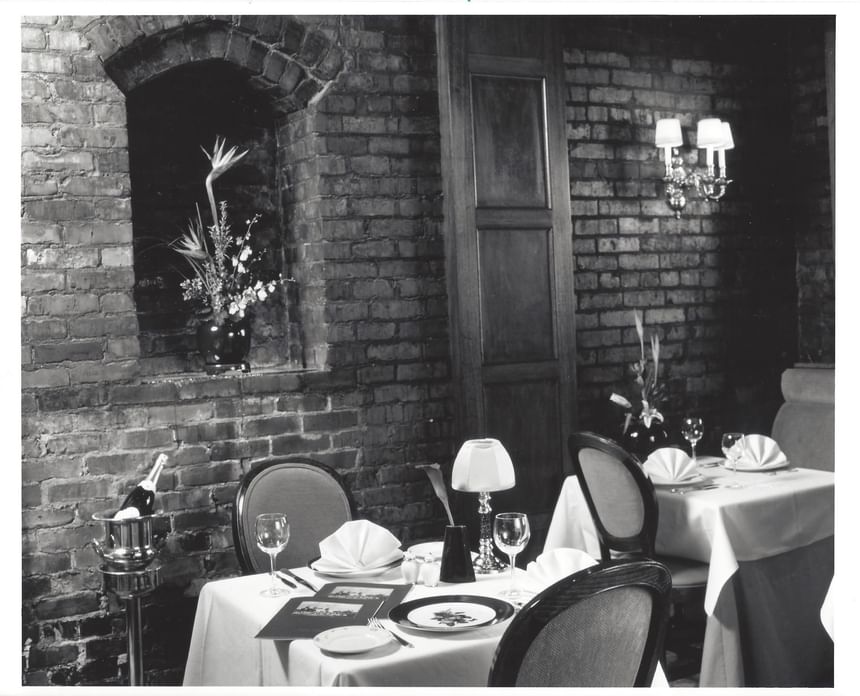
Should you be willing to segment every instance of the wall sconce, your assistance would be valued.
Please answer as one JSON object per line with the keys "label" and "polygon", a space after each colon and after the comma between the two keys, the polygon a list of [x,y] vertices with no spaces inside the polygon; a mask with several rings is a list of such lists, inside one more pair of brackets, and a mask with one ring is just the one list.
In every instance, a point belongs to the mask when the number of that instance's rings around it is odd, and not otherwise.
{"label": "wall sconce", "polygon": [[729,123],[716,118],[708,118],[697,122],[697,147],[706,150],[706,172],[694,171],[687,171],[677,148],[681,147],[683,143],[679,119],[658,119],[656,126],[655,145],[663,148],[665,165],[665,194],[667,203],[678,219],[687,202],[686,189],[694,187],[699,196],[711,201],[716,201],[722,198],[732,180],[727,179],[726,150],[735,148]]}

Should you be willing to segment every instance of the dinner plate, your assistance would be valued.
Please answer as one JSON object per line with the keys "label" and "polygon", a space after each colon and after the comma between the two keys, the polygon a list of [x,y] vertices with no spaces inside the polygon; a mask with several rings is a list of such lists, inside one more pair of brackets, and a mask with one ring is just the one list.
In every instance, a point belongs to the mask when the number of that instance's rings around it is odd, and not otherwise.
{"label": "dinner plate", "polygon": [[392,638],[385,631],[373,630],[366,626],[342,626],[329,629],[320,633],[313,638],[313,643],[319,648],[327,652],[341,654],[353,654],[366,652],[389,642]]}
{"label": "dinner plate", "polygon": [[339,570],[315,567],[315,564],[321,559],[317,558],[308,563],[308,567],[316,573],[322,575],[338,578],[371,577],[382,574],[389,570],[397,567],[403,562],[402,556],[393,561],[382,566],[371,568]]}
{"label": "dinner plate", "polygon": [[705,481],[705,475],[697,474],[681,480],[670,480],[660,479],[652,476],[651,479],[653,484],[657,487],[681,487],[699,484]]}
{"label": "dinner plate", "polygon": [[513,616],[515,609],[509,602],[495,598],[472,595],[445,595],[412,600],[402,603],[390,611],[389,619],[403,627],[421,631],[444,632],[456,632],[486,627],[501,622]]}
{"label": "dinner plate", "polygon": [[[752,472],[750,473],[773,471],[789,467],[790,462],[787,460],[773,464],[761,466],[746,466],[738,464],[736,468],[736,472]],[[727,460],[724,464],[724,466],[727,470],[732,471],[732,464]]]}

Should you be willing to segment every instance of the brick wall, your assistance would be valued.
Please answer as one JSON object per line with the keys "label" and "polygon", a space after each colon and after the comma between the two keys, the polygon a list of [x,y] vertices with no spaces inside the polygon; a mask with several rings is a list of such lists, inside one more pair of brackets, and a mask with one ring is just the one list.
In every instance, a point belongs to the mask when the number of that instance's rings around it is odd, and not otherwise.
{"label": "brick wall", "polygon": [[[198,590],[207,579],[237,573],[230,529],[231,502],[241,475],[257,461],[274,456],[302,453],[336,467],[353,493],[362,515],[384,525],[405,541],[439,533],[443,514],[424,475],[410,464],[449,459],[452,455],[446,300],[439,216],[440,177],[434,34],[430,18],[124,18],[42,17],[23,20],[22,283],[22,445],[23,643],[28,645],[24,679],[27,684],[121,683],[127,676],[122,611],[113,597],[102,593],[90,515],[112,507],[148,466],[157,450],[172,457],[160,483],[160,504],[168,515],[169,537],[163,556],[164,583],[144,605],[147,682],[180,682]],[[141,371],[133,290],[132,217],[124,94],[106,74],[103,59],[123,90],[154,71],[129,62],[118,46],[152,48],[160,35],[163,54],[184,55],[173,34],[195,37],[187,51],[202,51],[228,34],[223,50],[241,53],[253,82],[282,82],[295,64],[302,64],[276,136],[289,143],[278,174],[287,233],[284,239],[297,280],[292,308],[312,370],[259,369],[239,379]]]}
{"label": "brick wall", "polygon": [[[443,517],[430,488],[409,463],[450,460],[454,450],[443,247],[440,231],[440,168],[433,20],[426,17],[226,17],[44,17],[23,19],[22,240],[22,438],[23,642],[30,640],[24,678],[27,684],[121,683],[126,677],[122,613],[112,598],[101,593],[89,522],[92,512],[108,508],[142,474],[157,450],[171,454],[160,502],[170,518],[164,584],[144,606],[147,682],[180,682],[199,587],[208,579],[237,572],[229,528],[230,502],[242,473],[258,460],[289,453],[311,455],[338,468],[355,496],[362,515],[387,526],[404,541],[437,533]],[[777,19],[720,22],[716,30],[701,32],[697,19],[568,17],[563,20],[577,297],[580,426],[612,431],[617,421],[606,400],[639,350],[629,313],[637,306],[663,340],[670,418],[692,409],[706,416],[707,440],[726,424],[752,431],[771,419],[781,369],[797,359],[796,231],[788,202],[819,210],[824,189],[791,188],[783,145],[794,137],[815,156],[821,146],[818,98],[821,66],[787,60],[793,52]],[[296,278],[289,323],[314,370],[259,370],[242,378],[140,375],[138,329],[133,298],[131,202],[124,93],[167,67],[157,61],[142,68],[130,58],[160,38],[173,55],[199,56],[220,46],[262,88],[289,83],[276,133],[285,153],[277,168],[288,260]],[[711,206],[693,201],[677,222],[660,198],[662,165],[652,144],[655,117],[681,116],[689,137],[697,119],[712,114],[732,120],[737,149],[728,156],[735,182],[724,202]],[[793,69],[811,89],[789,89]],[[785,117],[794,104],[802,114],[794,121]]]}
{"label": "brick wall", "polygon": [[[823,27],[807,28],[802,43],[789,42],[785,19],[736,21],[724,18],[707,26],[695,18],[569,18],[564,30],[568,128],[577,300],[578,389],[581,426],[618,433],[620,412],[606,400],[611,392],[630,377],[626,367],[639,356],[639,345],[632,321],[632,309],[643,311],[647,329],[661,337],[661,374],[670,392],[663,409],[677,438],[677,420],[689,411],[705,416],[705,446],[714,447],[720,432],[728,427],[768,433],[780,397],[778,376],[797,359],[797,283],[808,286],[801,291],[801,308],[816,305],[829,284],[805,281],[808,276],[832,278],[832,257],[826,250],[803,251],[796,279],[794,236],[810,239],[805,223],[791,212],[794,205],[819,211],[815,228],[826,234],[826,128],[822,128],[823,50],[818,46]],[[677,221],[662,198],[663,160],[654,145],[654,122],[663,117],[680,117],[685,137],[684,152],[694,152],[696,122],[708,116],[731,121],[736,148],[728,153],[729,174],[735,181],[719,204],[692,199]],[[787,148],[789,140],[806,148],[805,160],[815,160],[813,181],[793,179],[798,169]],[[833,326],[825,321],[807,327],[823,341],[832,340]],[[795,120],[787,119],[791,84],[795,109],[801,109]],[[816,62],[794,57],[814,53]]]}
{"label": "brick wall", "polygon": [[792,184],[795,195],[791,198],[792,226],[797,246],[798,320],[798,359],[803,362],[835,363],[835,278],[833,217],[828,149],[827,96],[825,74],[825,44],[823,35],[798,32],[792,37],[794,61],[790,64],[791,76],[790,112],[792,116],[791,149],[795,163]]}

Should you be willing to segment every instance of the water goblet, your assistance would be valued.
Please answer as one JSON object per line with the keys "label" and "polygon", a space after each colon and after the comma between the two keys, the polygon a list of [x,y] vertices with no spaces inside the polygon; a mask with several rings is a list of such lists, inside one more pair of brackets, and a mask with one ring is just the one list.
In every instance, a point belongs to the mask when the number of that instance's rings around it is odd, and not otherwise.
{"label": "water goblet", "polygon": [[691,445],[692,458],[695,463],[696,457],[695,449],[697,442],[703,437],[703,421],[701,417],[688,416],[683,419],[681,427],[681,434]]}
{"label": "water goblet", "polygon": [[517,555],[527,544],[530,538],[530,528],[526,513],[512,512],[498,513],[494,518],[493,535],[496,546],[510,558],[510,588],[500,593],[504,596],[515,600],[521,598],[523,593],[517,586],[515,575],[515,560]]}
{"label": "water goblet", "polygon": [[[732,467],[733,478],[736,477],[736,467],[738,459],[742,456],[744,448],[744,434],[737,432],[727,432],[722,435],[721,446],[723,452]],[[730,488],[736,488],[741,487],[735,482],[729,485]]]}
{"label": "water goblet", "polygon": [[275,561],[277,554],[285,548],[288,542],[290,534],[290,528],[286,515],[282,513],[264,513],[257,515],[255,522],[255,534],[258,547],[270,557],[270,587],[259,594],[269,597],[279,597],[289,592],[276,584]]}

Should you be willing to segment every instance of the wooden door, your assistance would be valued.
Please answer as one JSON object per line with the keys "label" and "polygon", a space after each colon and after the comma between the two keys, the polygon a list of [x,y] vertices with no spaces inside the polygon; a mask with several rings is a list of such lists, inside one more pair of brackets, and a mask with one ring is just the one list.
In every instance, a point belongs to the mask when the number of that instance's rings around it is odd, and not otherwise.
{"label": "wooden door", "polygon": [[[446,246],[455,376],[459,390],[459,438],[496,437],[506,446],[514,462],[518,484],[512,492],[493,494],[493,510],[516,509],[529,513],[536,533],[545,527],[567,469],[566,441],[575,421],[575,347],[572,236],[560,45],[551,19],[536,17],[445,17],[438,20],[440,115],[445,206]],[[477,502],[458,496],[458,508],[469,517]]]}

